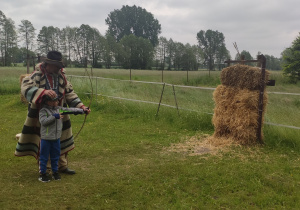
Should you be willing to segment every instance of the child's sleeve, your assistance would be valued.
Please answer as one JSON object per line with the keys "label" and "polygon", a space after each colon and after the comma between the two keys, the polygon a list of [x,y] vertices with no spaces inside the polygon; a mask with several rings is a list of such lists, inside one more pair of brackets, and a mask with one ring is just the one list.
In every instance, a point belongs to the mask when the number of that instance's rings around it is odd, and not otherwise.
{"label": "child's sleeve", "polygon": [[46,126],[54,122],[56,118],[54,116],[50,115],[48,115],[47,111],[43,109],[41,109],[39,113],[39,120],[41,124],[41,125]]}

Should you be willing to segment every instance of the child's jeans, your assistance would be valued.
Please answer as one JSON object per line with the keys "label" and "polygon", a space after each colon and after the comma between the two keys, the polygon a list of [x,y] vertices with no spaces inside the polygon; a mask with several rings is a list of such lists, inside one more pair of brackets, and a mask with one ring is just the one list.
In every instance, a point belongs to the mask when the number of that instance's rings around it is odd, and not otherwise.
{"label": "child's jeans", "polygon": [[45,174],[47,169],[47,162],[50,154],[51,165],[52,171],[54,173],[58,171],[58,162],[60,155],[60,139],[54,140],[44,140],[42,139],[40,143],[40,156],[39,169],[41,174]]}

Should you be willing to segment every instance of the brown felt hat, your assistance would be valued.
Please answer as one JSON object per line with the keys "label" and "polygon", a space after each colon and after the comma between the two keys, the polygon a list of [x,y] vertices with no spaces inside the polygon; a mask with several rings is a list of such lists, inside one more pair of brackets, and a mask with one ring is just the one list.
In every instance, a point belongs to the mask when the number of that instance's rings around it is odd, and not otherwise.
{"label": "brown felt hat", "polygon": [[42,60],[46,63],[55,65],[60,68],[64,68],[64,65],[62,59],[62,54],[60,52],[56,51],[49,51],[47,55],[47,58],[45,58]]}

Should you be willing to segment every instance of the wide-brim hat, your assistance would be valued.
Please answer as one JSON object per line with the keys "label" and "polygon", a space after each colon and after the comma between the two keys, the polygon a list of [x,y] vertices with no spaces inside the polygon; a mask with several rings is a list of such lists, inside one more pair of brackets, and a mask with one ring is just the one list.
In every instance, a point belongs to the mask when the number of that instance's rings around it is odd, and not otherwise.
{"label": "wide-brim hat", "polygon": [[60,68],[60,69],[65,67],[63,63],[62,56],[62,54],[60,52],[56,51],[49,51],[46,58],[43,58],[43,60],[46,64],[47,63],[55,65]]}

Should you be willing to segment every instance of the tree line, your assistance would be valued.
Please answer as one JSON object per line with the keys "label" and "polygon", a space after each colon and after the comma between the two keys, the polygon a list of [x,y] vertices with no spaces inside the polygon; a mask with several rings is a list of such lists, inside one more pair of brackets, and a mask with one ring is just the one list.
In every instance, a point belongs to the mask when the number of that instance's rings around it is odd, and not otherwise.
{"label": "tree line", "polygon": [[[225,37],[222,32],[210,30],[200,30],[196,35],[198,45],[185,44],[160,36],[161,30],[161,26],[151,13],[140,7],[125,5],[121,9],[112,11],[105,20],[108,28],[104,36],[95,28],[87,24],[83,24],[78,27],[70,27],[60,28],[52,26],[43,26],[37,34],[35,28],[29,20],[22,20],[20,24],[16,27],[14,21],[6,16],[1,10],[0,13],[0,66],[9,66],[13,64],[22,62],[27,64],[27,58],[35,57],[38,55],[46,55],[49,50],[57,50],[63,53],[65,60],[64,64],[79,67],[87,67],[88,64],[96,68],[107,68],[118,67],[128,69],[148,69],[171,70],[197,70],[203,68],[211,70],[220,69],[224,66],[224,61],[231,58],[230,54],[225,45]],[[273,56],[265,55],[267,59],[267,68],[280,71],[282,60]],[[253,59],[248,51],[244,50],[240,53],[245,55],[246,59]]]}

